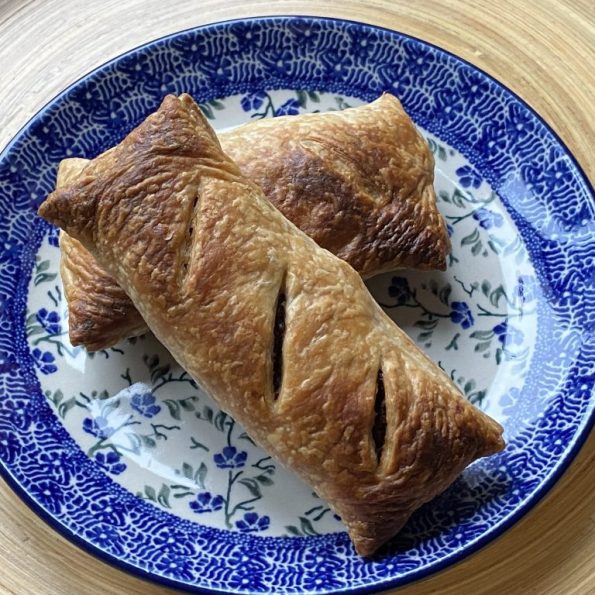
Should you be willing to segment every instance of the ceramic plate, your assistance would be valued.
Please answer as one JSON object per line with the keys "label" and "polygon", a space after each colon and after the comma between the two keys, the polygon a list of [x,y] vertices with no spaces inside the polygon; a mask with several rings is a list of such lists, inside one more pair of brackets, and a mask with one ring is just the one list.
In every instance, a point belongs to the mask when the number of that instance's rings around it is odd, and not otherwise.
{"label": "ceramic plate", "polygon": [[[113,564],[175,587],[227,593],[318,593],[379,591],[422,577],[460,559],[492,539],[534,505],[567,467],[593,424],[595,202],[585,177],[558,138],[520,99],[468,63],[422,41],[379,28],[337,20],[285,17],[228,22],[179,33],[129,52],[83,78],[51,102],[17,135],[0,159],[0,467],[5,478],[37,512],[67,536]],[[448,491],[416,513],[403,531],[374,560],[356,556],[339,519],[306,487],[254,445],[244,430],[202,393],[153,338],[146,336],[92,355],[70,345],[67,335],[66,309],[58,271],[57,232],[35,215],[36,208],[53,187],[58,161],[67,156],[91,157],[113,145],[158,105],[166,93],[191,92],[217,130],[265,117],[342,109],[375,99],[384,90],[398,95],[428,141],[436,161],[436,189],[454,247],[446,273],[390,273],[369,281],[370,290],[390,315],[450,374],[470,401],[503,423],[508,444],[505,452],[473,464]]]}

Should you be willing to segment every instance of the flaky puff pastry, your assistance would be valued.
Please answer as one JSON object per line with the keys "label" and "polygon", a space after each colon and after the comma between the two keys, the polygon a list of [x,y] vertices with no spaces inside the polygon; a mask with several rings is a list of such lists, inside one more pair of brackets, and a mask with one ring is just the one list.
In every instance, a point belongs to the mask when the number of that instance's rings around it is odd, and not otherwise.
{"label": "flaky puff pastry", "polygon": [[80,241],[123,287],[155,335],[186,370],[232,415],[264,449],[300,476],[340,515],[359,554],[369,555],[400,530],[415,509],[444,490],[473,459],[499,451],[503,446],[501,426],[466,401],[445,373],[432,363],[376,304],[355,269],[319,246],[279,213],[221,150],[217,138],[191,97],[166,97],[160,108],[110,152],[90,162],[76,182],[51,194],[39,209],[41,215]]}
{"label": "flaky puff pastry", "polygon": [[[395,97],[385,94],[371,104],[338,112],[261,120],[221,134],[219,138],[224,152],[236,162],[243,174],[262,188],[267,198],[289,219],[319,244],[349,263],[365,277],[394,268],[444,269],[449,245],[445,224],[437,209],[433,185],[433,157],[427,145]],[[78,243],[62,237],[62,272],[70,311],[69,322],[70,340],[75,345],[85,345],[90,351],[106,348],[125,338],[144,332],[146,328],[141,316],[113,278],[98,269],[91,256]],[[57,186],[61,185],[65,176],[70,177],[84,168],[86,160],[65,160],[59,171]]]}

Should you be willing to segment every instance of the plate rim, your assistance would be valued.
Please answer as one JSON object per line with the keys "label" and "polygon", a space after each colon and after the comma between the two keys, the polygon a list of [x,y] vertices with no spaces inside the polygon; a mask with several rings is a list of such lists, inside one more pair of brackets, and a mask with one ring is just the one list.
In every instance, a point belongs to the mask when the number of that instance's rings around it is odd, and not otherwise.
{"label": "plate rim", "polygon": [[[0,162],[4,161],[13,148],[26,133],[54,104],[72,91],[75,87],[97,75],[106,68],[128,56],[159,43],[199,30],[203,31],[230,24],[287,20],[299,20],[322,21],[339,24],[348,24],[385,32],[432,48],[473,69],[520,103],[552,136],[591,195],[595,194],[593,186],[578,160],[557,132],[531,104],[499,80],[472,62],[434,43],[399,30],[367,22],[338,17],[320,16],[308,14],[259,15],[214,21],[182,29],[150,40],[135,46],[104,61],[72,82],[42,105],[16,132],[0,152]],[[426,567],[415,570],[402,577],[393,577],[374,585],[333,589],[327,593],[373,593],[387,589],[402,587],[433,575],[468,558],[502,535],[530,512],[544,499],[573,463],[595,427],[595,408],[590,414],[586,414],[582,425],[575,435],[572,444],[549,477],[501,523],[489,529],[474,541]],[[117,569],[147,581],[187,592],[210,594],[228,592],[215,588],[206,588],[181,582],[173,578],[155,574],[109,553],[73,532],[42,507],[18,482],[0,458],[0,476],[32,511],[60,535],[87,553]],[[595,395],[592,390],[591,399]]]}

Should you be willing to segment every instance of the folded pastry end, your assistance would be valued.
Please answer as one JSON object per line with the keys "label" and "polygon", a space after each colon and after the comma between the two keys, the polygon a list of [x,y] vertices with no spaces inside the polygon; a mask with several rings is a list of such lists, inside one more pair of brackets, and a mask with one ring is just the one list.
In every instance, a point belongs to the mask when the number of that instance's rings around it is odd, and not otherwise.
{"label": "folded pastry end", "polygon": [[469,463],[503,448],[502,427],[464,399],[450,378],[423,354],[379,307],[354,269],[320,247],[272,207],[259,187],[247,179],[221,149],[205,118],[189,96],[167,97],[159,108],[109,153],[92,160],[73,184],[51,193],[38,212],[81,242],[126,292],[150,328],[172,355],[269,453],[298,474],[341,516],[359,553],[369,556],[402,527],[414,510],[447,488]]}

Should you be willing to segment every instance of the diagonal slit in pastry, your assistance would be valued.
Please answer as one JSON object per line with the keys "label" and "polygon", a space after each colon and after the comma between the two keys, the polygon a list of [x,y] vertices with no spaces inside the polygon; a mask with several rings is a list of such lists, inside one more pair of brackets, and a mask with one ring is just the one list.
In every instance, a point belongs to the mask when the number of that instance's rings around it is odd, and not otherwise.
{"label": "diagonal slit in pastry", "polygon": [[[223,133],[219,137],[224,151],[236,162],[243,174],[261,187],[267,197],[285,216],[319,244],[349,263],[365,277],[394,268],[444,269],[449,245],[445,224],[437,208],[433,185],[433,158],[426,143],[395,97],[386,94],[370,104],[338,112],[281,117],[257,121]],[[67,237],[63,237],[62,261],[69,312],[69,334],[73,345],[82,344],[90,350],[106,348],[121,340],[147,330],[142,318],[112,277],[102,272],[94,277],[88,273],[97,269],[90,254],[77,243],[73,245]],[[66,160],[60,166],[56,187],[71,182],[83,170],[87,162],[81,159]],[[110,299],[114,300],[117,309],[110,307]]]}
{"label": "diagonal slit in pastry", "polygon": [[286,324],[286,298],[284,284],[283,280],[276,302],[273,331],[272,366],[272,377],[273,399],[276,401],[279,397],[282,385],[283,371],[283,345],[285,336]]}
{"label": "diagonal slit in pastry", "polygon": [[376,452],[378,463],[380,463],[385,442],[387,426],[386,408],[385,387],[382,369],[379,369],[377,377],[375,400],[374,401],[374,423],[372,429],[372,434]]}
{"label": "diagonal slit in pastry", "polygon": [[[82,243],[125,290],[151,330],[177,360],[262,447],[305,480],[342,518],[359,554],[369,555],[401,529],[413,511],[445,489],[471,461],[503,449],[502,427],[466,401],[449,378],[415,346],[374,301],[354,268],[322,249],[271,206],[260,189],[244,177],[224,152],[201,112],[190,96],[166,97],[160,108],[110,152],[91,161],[73,183],[51,194],[40,208],[40,214]],[[283,290],[289,301],[290,318],[282,342],[282,395],[271,408],[271,339],[279,302],[279,281],[286,273]],[[200,194],[187,275],[182,289],[177,282],[181,255],[188,247],[188,225],[196,192]],[[382,384],[387,424],[383,441],[372,436]],[[153,179],[170,179],[161,186],[144,183],[150,171]],[[383,443],[380,465],[376,445]]]}

